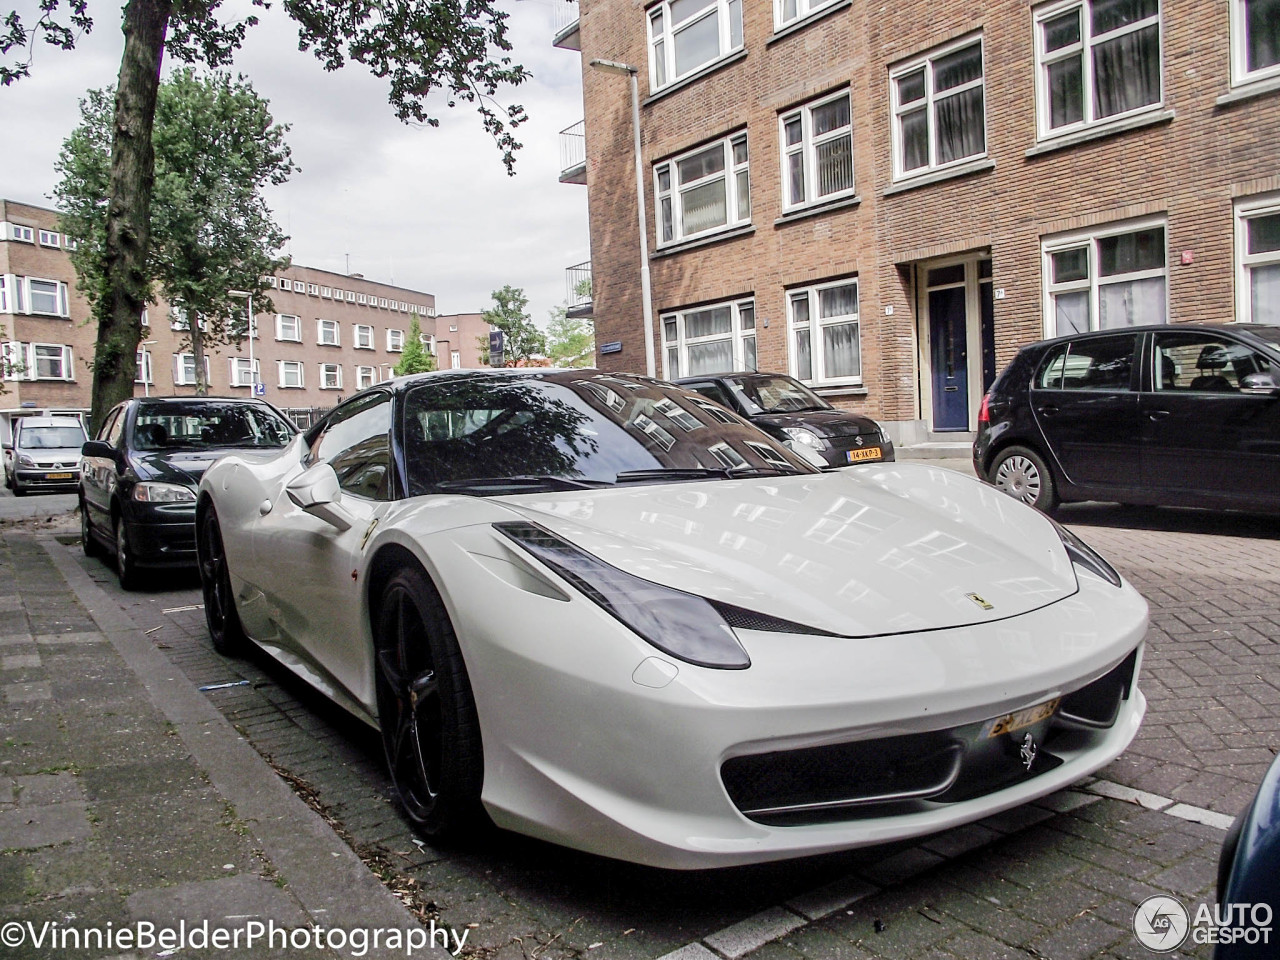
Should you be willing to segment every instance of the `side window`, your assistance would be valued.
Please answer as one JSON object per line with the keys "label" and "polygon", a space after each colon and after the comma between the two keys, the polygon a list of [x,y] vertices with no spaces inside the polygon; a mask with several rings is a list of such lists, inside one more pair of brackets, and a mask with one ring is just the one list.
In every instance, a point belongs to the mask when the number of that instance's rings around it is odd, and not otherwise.
{"label": "side window", "polygon": [[1036,386],[1043,389],[1102,391],[1130,391],[1136,341],[1136,336],[1125,335],[1073,342],[1056,349],[1046,360],[1036,380]]}
{"label": "side window", "polygon": [[127,408],[120,407],[105,429],[105,440],[108,444],[117,449],[121,448],[127,413]]}
{"label": "side window", "polygon": [[721,386],[715,383],[707,382],[695,384],[685,384],[686,388],[712,400],[731,410],[736,408]]}
{"label": "side window", "polygon": [[344,491],[367,499],[386,500],[391,498],[391,468],[390,453],[391,399],[386,393],[375,393],[339,408],[309,436],[308,465],[326,460],[332,466]]}
{"label": "side window", "polygon": [[1188,332],[1184,333],[1160,333],[1156,339],[1156,366],[1155,389],[1196,392],[1234,392],[1240,389],[1243,379],[1251,374],[1279,372],[1268,359],[1244,345],[1218,335]]}

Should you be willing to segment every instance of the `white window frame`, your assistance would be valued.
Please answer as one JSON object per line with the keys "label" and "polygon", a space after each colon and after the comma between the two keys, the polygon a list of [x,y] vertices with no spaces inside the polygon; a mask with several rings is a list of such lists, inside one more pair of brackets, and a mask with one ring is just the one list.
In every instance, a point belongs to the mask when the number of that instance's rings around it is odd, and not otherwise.
{"label": "white window frame", "polygon": [[1247,7],[1251,0],[1230,0],[1231,68],[1231,86],[1240,86],[1280,76],[1280,63],[1250,71],[1247,62]]}
{"label": "white window frame", "polygon": [[[174,354],[174,386],[194,386],[197,382],[195,372],[194,354],[190,353]],[[209,357],[204,357],[205,377],[206,384],[211,383]],[[188,376],[188,365],[191,369]]]}
{"label": "white window frame", "polygon": [[292,283],[293,291],[297,293],[306,293],[306,282],[299,280],[294,280]]}
{"label": "white window frame", "polygon": [[[1089,331],[1100,331],[1100,290],[1105,286],[1163,276],[1165,293],[1164,314],[1167,323],[1169,315],[1170,276],[1169,271],[1169,235],[1167,218],[1151,217],[1137,220],[1106,224],[1098,227],[1042,238],[1042,321],[1045,339],[1057,337],[1055,295],[1084,291],[1089,293]],[[1148,230],[1158,227],[1164,231],[1165,247],[1164,267],[1100,277],[1099,240]],[[1054,283],[1053,254],[1081,248],[1087,249],[1087,279]],[[1124,331],[1126,327],[1113,327],[1117,331]]]}
{"label": "white window frame", "polygon": [[[663,312],[660,321],[664,378],[669,379],[695,375],[690,373],[689,347],[728,340],[732,343],[732,366],[726,372],[755,368],[758,364],[758,348],[755,301],[753,295],[731,300]],[[687,315],[723,307],[730,307],[730,331],[690,338],[685,333]],[[747,366],[747,341],[752,341],[751,346],[757,358],[756,365]]]}
{"label": "white window frame", "polygon": [[249,358],[232,357],[228,359],[229,371],[229,386],[234,387],[250,387],[261,379],[260,359],[254,358],[252,362],[252,374],[250,371]]}
{"label": "white window frame", "polygon": [[345,298],[347,302],[352,303],[357,302],[357,296],[355,292],[349,290],[345,292]]}
{"label": "white window frame", "polygon": [[277,287],[281,290],[287,292],[291,291],[292,287],[291,281],[288,278],[280,277],[277,282]]}
{"label": "white window frame", "polygon": [[458,324],[450,324],[449,327],[449,332],[458,332]]}
{"label": "white window frame", "polygon": [[[278,386],[282,389],[305,389],[305,364],[301,361],[277,360]],[[296,383],[289,383],[288,373],[296,374]]]}
{"label": "white window frame", "polygon": [[[301,319],[298,315],[282,314],[276,314],[276,340],[282,342],[301,342]],[[293,327],[293,336],[288,336],[285,332],[285,321],[290,321],[289,326]]]}
{"label": "white window frame", "polygon": [[17,278],[13,275],[0,274],[0,314],[9,313],[16,313],[21,311],[15,309],[11,309],[10,298],[16,299]]}
{"label": "white window frame", "polygon": [[79,242],[69,235],[64,235],[64,249],[69,252],[78,250]]}
{"label": "white window frame", "polygon": [[[1092,33],[1091,0],[1066,0],[1037,8],[1034,13],[1034,36],[1037,140],[1051,140],[1080,130],[1102,128],[1119,123],[1131,117],[1162,109],[1165,97],[1164,66],[1165,40],[1163,30],[1164,0],[1159,0],[1156,15],[1095,37]],[[1093,47],[1099,44],[1147,27],[1154,21],[1158,26],[1160,94],[1153,103],[1104,117],[1097,117],[1094,84]],[[1081,57],[1081,81],[1083,89],[1083,120],[1054,128],[1050,127],[1048,68],[1054,63],[1077,55]],[[1051,52],[1045,50],[1044,23],[1068,12],[1074,8],[1080,11],[1081,39],[1076,43]]]}
{"label": "white window frame", "polygon": [[367,305],[367,299],[366,294],[362,293],[357,293],[357,301],[359,305]]}
{"label": "white window frame", "polygon": [[383,309],[389,308],[389,303],[387,298],[378,298],[378,306]]}
{"label": "white window frame", "polygon": [[[26,379],[35,380],[72,382],[75,380],[72,348],[68,345],[32,342],[28,346],[27,370],[29,375]],[[40,372],[40,352],[42,348],[47,351],[58,351],[57,361],[59,365],[59,371],[56,375],[42,376]]]}
{"label": "white window frame", "polygon": [[834,4],[838,0],[792,0],[796,12],[787,15],[787,0],[773,0],[775,32],[791,24],[799,22],[816,13]]}
{"label": "white window frame", "polygon": [[[860,319],[861,297],[860,281],[856,275],[832,281],[786,289],[788,372],[799,381],[811,386],[842,385],[861,385],[864,379],[864,369]],[[838,377],[828,376],[825,370],[825,353],[822,335],[824,328],[856,323],[858,345],[859,367],[857,374]],[[821,318],[821,291],[853,285],[856,290],[857,308],[854,313]],[[807,379],[798,367],[797,335],[800,330],[808,330],[810,349],[810,375]],[[808,319],[797,322],[794,303],[801,299],[807,300]]]}
{"label": "white window frame", "polygon": [[269,276],[264,278],[264,282],[273,289],[277,287],[277,279],[273,276]]}
{"label": "white window frame", "polygon": [[332,299],[332,288],[321,285],[319,295],[323,298]]}
{"label": "white window frame", "polygon": [[403,330],[397,329],[388,329],[386,332],[387,352],[398,353],[403,352],[405,335]]}
{"label": "white window frame", "polygon": [[335,363],[320,363],[320,376],[319,387],[323,390],[342,390],[342,365]]}
{"label": "white window frame", "polygon": [[[751,223],[749,156],[746,130],[740,130],[719,140],[707,143],[655,164],[653,170],[658,246],[662,247],[736,228]],[[683,194],[715,183],[722,181],[725,194],[726,223],[691,232],[684,230]],[[681,162],[702,154],[714,151],[717,147],[721,150],[723,167],[715,173],[683,183],[679,180]],[[739,195],[738,178],[743,175],[747,176],[747,200],[744,211]],[[671,212],[672,237],[664,236],[667,207]],[[736,161],[738,147],[742,148],[744,159],[740,162]],[[666,188],[661,187],[664,176],[668,179]]]}
{"label": "white window frame", "polygon": [[34,244],[34,230],[32,227],[10,222],[7,225],[8,229],[5,232],[5,239],[14,241]]}
{"label": "white window frame", "polygon": [[450,357],[451,369],[459,369],[462,367],[461,358],[461,351],[457,350],[451,350]]}
{"label": "white window frame", "polygon": [[1248,253],[1248,221],[1258,217],[1280,215],[1280,192],[1237,200],[1234,208],[1236,264],[1235,278],[1236,302],[1235,319],[1242,322],[1255,322],[1252,313],[1252,294],[1251,271],[1254,267],[1280,265],[1280,251],[1271,251],[1254,254]]}
{"label": "white window frame", "polygon": [[[810,190],[817,185],[817,150],[820,145],[848,136],[850,143],[851,164],[853,151],[852,97],[850,89],[846,88],[833,94],[824,96],[779,114],[778,130],[781,165],[781,188],[784,213],[854,195],[856,191],[856,172],[849,188],[821,196],[813,195]],[[850,125],[814,137],[812,118],[813,111],[843,98],[850,102]],[[797,154],[802,155],[802,175],[805,186],[804,198],[796,202],[791,202],[789,158]],[[787,145],[787,126],[797,118],[801,123],[801,139],[797,144]]]}
{"label": "white window frame", "polygon": [[[340,331],[340,323],[336,320],[329,320],[317,318],[317,344],[328,346],[341,346]],[[326,337],[326,331],[332,332],[332,338]]]}
{"label": "white window frame", "polygon": [[372,325],[356,324],[353,327],[353,349],[366,349],[371,350],[375,349],[374,336],[374,329]]}
{"label": "white window frame", "polygon": [[[25,303],[25,311],[20,307],[21,311],[33,316],[48,316],[64,318],[70,318],[68,295],[68,287],[66,283],[52,279],[37,277],[23,277],[15,279],[25,287],[20,296],[20,302]],[[49,284],[54,286],[53,296],[56,302],[54,311],[40,310],[35,309],[32,285],[37,284]],[[41,294],[48,296],[48,292]]]}
{"label": "white window frame", "polygon": [[42,229],[38,231],[39,245],[52,248],[61,248],[61,238],[59,233],[54,231],[48,231]]}
{"label": "white window frame", "polygon": [[[676,25],[672,23],[670,0],[663,1],[646,8],[646,24],[650,85],[652,93],[703,70],[744,48],[742,21],[743,13],[742,0],[712,0]],[[716,55],[703,62],[686,69],[684,73],[677,75],[675,65],[675,36],[708,18],[715,17],[717,21],[718,49]],[[736,15],[736,29],[733,20]]]}
{"label": "white window frame", "polygon": [[[892,177],[895,182],[905,181],[979,160],[989,156],[989,112],[986,106],[985,94],[987,60],[984,35],[976,32],[891,68],[889,82],[891,103]],[[980,152],[939,163],[938,158],[937,122],[935,106],[938,102],[971,90],[979,86],[983,93],[983,148]],[[983,73],[980,77],[938,93],[934,84],[934,62],[975,44],[979,47]],[[902,117],[920,110],[925,110],[928,135],[928,164],[909,170],[904,169],[904,139],[902,135]],[[925,94],[922,109],[918,100],[904,106],[899,100],[898,81],[922,68],[925,75]]]}
{"label": "white window frame", "polygon": [[306,291],[309,296],[319,296],[320,292],[320,288],[318,284],[308,283]]}
{"label": "white window frame", "polygon": [[362,390],[372,386],[374,384],[376,376],[376,367],[370,366],[356,366],[356,390]]}
{"label": "white window frame", "polygon": [[136,369],[135,384],[154,384],[154,374],[153,355],[151,351],[144,349],[138,349],[135,356]]}

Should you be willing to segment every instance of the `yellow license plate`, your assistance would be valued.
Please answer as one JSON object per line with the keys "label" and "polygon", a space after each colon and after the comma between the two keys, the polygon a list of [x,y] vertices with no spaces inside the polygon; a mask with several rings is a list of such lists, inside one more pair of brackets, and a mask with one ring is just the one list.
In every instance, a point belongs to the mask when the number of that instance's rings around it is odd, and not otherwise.
{"label": "yellow license plate", "polygon": [[1062,701],[1058,698],[1020,711],[999,717],[989,722],[985,738],[992,738],[1013,732],[1040,722],[1052,716]]}
{"label": "yellow license plate", "polygon": [[71,480],[73,475],[70,473],[51,473],[46,475],[46,480]]}
{"label": "yellow license plate", "polygon": [[869,460],[876,460],[882,458],[882,452],[881,447],[877,446],[851,450],[847,451],[847,461],[851,463]]}

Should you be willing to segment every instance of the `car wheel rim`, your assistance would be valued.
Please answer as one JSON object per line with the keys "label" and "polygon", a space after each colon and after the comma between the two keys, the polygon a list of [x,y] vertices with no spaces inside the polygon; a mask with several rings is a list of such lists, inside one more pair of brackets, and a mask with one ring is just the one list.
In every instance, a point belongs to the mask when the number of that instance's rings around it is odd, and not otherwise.
{"label": "car wheel rim", "polygon": [[225,627],[228,597],[224,585],[227,581],[225,555],[217,521],[213,514],[209,512],[203,520],[203,536],[198,540],[199,554],[198,559],[202,584],[202,591],[211,633],[220,635]]}
{"label": "car wheel rim", "polygon": [[126,540],[125,530],[122,522],[117,521],[115,529],[116,558],[118,575],[123,579],[128,576],[130,562],[130,557]]}
{"label": "car wheel rim", "polygon": [[1003,460],[997,470],[994,484],[1004,492],[1026,504],[1034,504],[1040,497],[1042,486],[1042,480],[1039,470],[1028,457],[1016,455]]}
{"label": "car wheel rim", "polygon": [[380,638],[378,656],[379,677],[390,696],[391,724],[383,722],[383,734],[392,776],[410,815],[419,820],[427,818],[438,794],[443,760],[442,717],[438,678],[432,662],[425,622],[414,598],[405,589],[398,589],[387,598],[391,606],[387,635]]}
{"label": "car wheel rim", "polygon": [[91,530],[87,515],[87,506],[82,502],[80,506],[81,512],[81,539],[84,544],[89,545],[90,543]]}

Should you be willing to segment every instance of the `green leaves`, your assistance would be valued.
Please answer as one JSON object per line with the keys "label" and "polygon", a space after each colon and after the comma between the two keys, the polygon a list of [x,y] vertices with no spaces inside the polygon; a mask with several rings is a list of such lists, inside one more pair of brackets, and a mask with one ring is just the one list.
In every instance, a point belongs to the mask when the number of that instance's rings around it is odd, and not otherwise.
{"label": "green leaves", "polygon": [[[522,289],[506,285],[501,289],[493,291],[494,307],[483,312],[483,318],[486,323],[503,331],[505,342],[504,351],[507,363],[517,366],[536,355],[546,354],[546,339],[526,312],[528,301]],[[481,357],[488,358],[488,338],[481,338]]]}
{"label": "green leaves", "polygon": [[394,368],[395,375],[399,376],[434,371],[436,367],[434,357],[424,348],[418,314],[414,311],[411,315],[410,329],[399,361]]}

